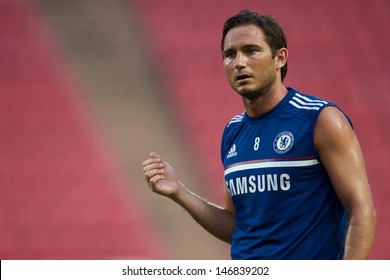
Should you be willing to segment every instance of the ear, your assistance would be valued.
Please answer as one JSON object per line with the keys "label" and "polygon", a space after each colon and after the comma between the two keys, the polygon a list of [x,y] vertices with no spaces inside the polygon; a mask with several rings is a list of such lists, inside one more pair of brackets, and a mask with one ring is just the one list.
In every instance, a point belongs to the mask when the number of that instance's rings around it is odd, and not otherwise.
{"label": "ear", "polygon": [[276,52],[275,59],[277,70],[281,69],[286,63],[288,58],[288,52],[287,48],[281,48]]}

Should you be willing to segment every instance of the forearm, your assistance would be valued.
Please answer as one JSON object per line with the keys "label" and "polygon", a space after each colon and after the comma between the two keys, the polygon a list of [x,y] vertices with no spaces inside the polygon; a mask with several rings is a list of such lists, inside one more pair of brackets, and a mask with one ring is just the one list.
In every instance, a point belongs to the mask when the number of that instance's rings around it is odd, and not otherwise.
{"label": "forearm", "polygon": [[353,209],[349,216],[349,220],[348,229],[345,242],[344,254],[343,259],[348,260],[368,259],[371,249],[374,238],[374,235],[376,223],[376,216],[374,208],[368,208],[364,209],[360,208],[361,209]]}
{"label": "forearm", "polygon": [[[175,170],[156,153],[151,153],[149,158],[143,162],[143,169],[146,180],[150,189],[159,194],[170,198],[180,205],[205,229],[214,236],[226,242],[231,243],[232,234],[233,232],[235,223],[234,210],[229,211],[226,209],[213,204],[205,200],[188,190],[183,184],[178,181]],[[232,208],[234,206],[228,206]]]}
{"label": "forearm", "polygon": [[226,209],[205,200],[187,189],[184,185],[180,183],[181,187],[180,190],[176,196],[171,198],[186,210],[197,222],[200,225],[207,231],[211,234],[219,239],[231,244],[232,235],[234,228],[235,222],[235,218],[233,214]]}

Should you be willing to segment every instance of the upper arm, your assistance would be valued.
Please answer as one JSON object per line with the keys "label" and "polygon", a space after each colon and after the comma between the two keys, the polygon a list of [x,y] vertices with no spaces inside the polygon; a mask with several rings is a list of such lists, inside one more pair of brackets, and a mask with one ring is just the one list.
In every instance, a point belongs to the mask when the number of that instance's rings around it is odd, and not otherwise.
{"label": "upper arm", "polygon": [[363,156],[358,140],[350,124],[342,112],[337,107],[328,107],[323,109],[318,118],[315,129],[314,142],[321,162],[325,168],[331,180],[335,190],[339,198],[343,204],[349,215],[353,207],[373,207],[369,185],[367,178]]}

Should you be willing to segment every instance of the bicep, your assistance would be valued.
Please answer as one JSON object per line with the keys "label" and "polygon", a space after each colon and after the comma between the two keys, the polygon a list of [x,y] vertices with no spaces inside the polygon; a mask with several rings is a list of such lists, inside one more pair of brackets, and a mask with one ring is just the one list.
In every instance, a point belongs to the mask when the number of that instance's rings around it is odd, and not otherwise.
{"label": "bicep", "polygon": [[314,139],[316,148],[321,162],[324,166],[331,180],[337,194],[339,198],[349,213],[354,206],[362,206],[367,203],[370,205],[371,197],[369,186],[366,174],[363,156],[358,140],[350,124],[342,112],[338,109],[334,107],[326,107],[320,114],[316,126]]}

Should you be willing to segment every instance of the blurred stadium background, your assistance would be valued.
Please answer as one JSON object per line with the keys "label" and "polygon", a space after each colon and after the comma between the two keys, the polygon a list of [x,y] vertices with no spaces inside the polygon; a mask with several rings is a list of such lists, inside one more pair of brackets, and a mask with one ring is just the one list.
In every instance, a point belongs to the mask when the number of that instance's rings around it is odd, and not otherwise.
{"label": "blurred stadium background", "polygon": [[183,211],[171,202],[150,192],[147,188],[142,173],[142,162],[152,150],[159,153],[176,167],[181,178],[192,190],[216,202],[221,202],[223,179],[219,156],[219,147],[222,130],[231,117],[243,111],[241,102],[228,86],[222,67],[219,45],[223,21],[243,8],[252,8],[279,19],[287,34],[290,54],[289,69],[285,84],[339,104],[352,119],[365,154],[367,169],[378,214],[377,232],[371,259],[390,259],[389,123],[390,89],[389,84],[390,2],[386,0],[271,1],[227,0],[165,0],[0,0],[0,259],[229,259],[229,247],[206,233]]}

